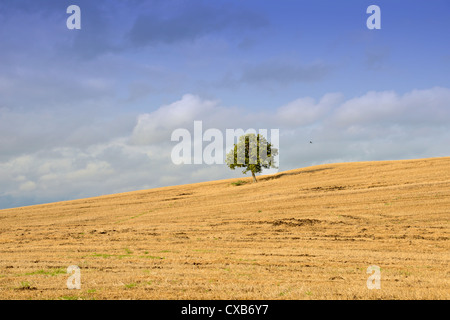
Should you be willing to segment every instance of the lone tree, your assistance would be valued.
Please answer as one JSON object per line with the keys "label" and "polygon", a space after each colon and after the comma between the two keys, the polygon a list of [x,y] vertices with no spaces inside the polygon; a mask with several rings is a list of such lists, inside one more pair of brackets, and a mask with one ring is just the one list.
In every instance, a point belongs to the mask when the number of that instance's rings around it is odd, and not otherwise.
{"label": "lone tree", "polygon": [[244,168],[243,173],[246,174],[249,170],[252,174],[253,182],[257,182],[255,174],[257,173],[261,173],[263,169],[276,168],[274,158],[278,153],[278,149],[272,147],[272,144],[268,143],[265,137],[260,134],[257,135],[253,134],[246,134],[239,137],[238,143],[234,144],[234,148],[226,155],[226,163],[230,169],[234,170],[236,168]]}

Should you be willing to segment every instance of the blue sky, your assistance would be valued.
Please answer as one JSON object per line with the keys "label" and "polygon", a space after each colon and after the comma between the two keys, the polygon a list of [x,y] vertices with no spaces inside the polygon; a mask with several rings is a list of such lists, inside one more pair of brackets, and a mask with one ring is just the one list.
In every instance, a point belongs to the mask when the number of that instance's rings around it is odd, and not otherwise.
{"label": "blue sky", "polygon": [[[280,128],[280,170],[332,162],[395,159],[448,156],[450,108],[450,45],[447,39],[450,31],[450,5],[448,1],[288,1],[181,1],[161,0],[99,1],[1,0],[0,9],[0,208],[20,206],[170,185],[242,176],[240,172],[233,172],[219,165],[173,165],[169,156],[174,143],[170,141],[170,133],[181,126],[191,130],[194,120],[203,120],[205,128]],[[381,30],[370,30],[366,28],[367,6],[375,4],[381,8]],[[74,3],[81,8],[81,30],[68,30],[66,8]],[[304,144],[312,139],[315,145]]]}

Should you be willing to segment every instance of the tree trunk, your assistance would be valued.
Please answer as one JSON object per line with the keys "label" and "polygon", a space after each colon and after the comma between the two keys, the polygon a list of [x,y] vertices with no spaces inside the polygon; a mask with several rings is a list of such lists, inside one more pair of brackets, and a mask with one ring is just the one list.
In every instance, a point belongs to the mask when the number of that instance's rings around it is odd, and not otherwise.
{"label": "tree trunk", "polygon": [[254,172],[252,171],[253,182],[256,183],[257,182],[256,177]]}

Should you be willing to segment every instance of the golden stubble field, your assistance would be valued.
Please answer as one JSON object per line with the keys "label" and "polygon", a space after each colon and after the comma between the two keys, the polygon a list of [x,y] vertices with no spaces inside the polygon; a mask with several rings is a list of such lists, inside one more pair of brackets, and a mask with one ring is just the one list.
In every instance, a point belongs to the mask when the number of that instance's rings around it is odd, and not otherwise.
{"label": "golden stubble field", "polygon": [[[270,176],[261,176],[256,184],[251,184],[251,177],[153,189],[0,211],[0,299],[359,299],[450,299],[449,236],[450,198],[450,157],[429,159],[329,164],[283,172]],[[369,276],[366,272],[371,264],[381,267],[381,289],[368,290],[366,282]],[[66,269],[71,265],[79,266],[81,273],[81,289],[68,290]],[[246,184],[236,185],[237,180],[244,180]]]}

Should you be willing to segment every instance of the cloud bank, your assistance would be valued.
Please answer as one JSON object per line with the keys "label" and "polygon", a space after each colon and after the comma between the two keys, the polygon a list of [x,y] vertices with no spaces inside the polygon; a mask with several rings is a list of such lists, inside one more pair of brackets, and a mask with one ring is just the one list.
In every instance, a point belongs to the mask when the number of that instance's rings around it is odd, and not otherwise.
{"label": "cloud bank", "polygon": [[[225,106],[218,100],[206,99],[194,94],[185,94],[178,100],[147,113],[139,114],[134,120],[117,118],[88,123],[82,118],[73,118],[68,127],[66,115],[38,116],[33,112],[0,108],[0,149],[4,151],[0,158],[0,208],[28,205],[164,186],[243,176],[240,171],[231,171],[224,165],[175,165],[171,162],[170,153],[176,142],[171,142],[171,133],[178,128],[185,128],[192,132],[194,120],[203,121],[203,129],[216,128],[224,132],[228,129],[280,129],[280,171],[324,163],[355,161],[399,159],[448,156],[447,148],[450,143],[450,88],[436,87],[423,90],[414,90],[401,94],[391,91],[371,91],[357,97],[347,98],[341,93],[329,93],[316,100],[310,97],[301,97],[278,107],[271,111],[242,111],[232,106]],[[42,131],[42,126],[36,126],[31,119],[48,122],[49,132]]]}

